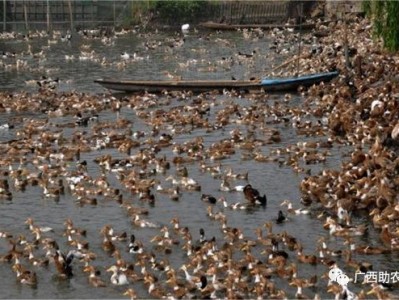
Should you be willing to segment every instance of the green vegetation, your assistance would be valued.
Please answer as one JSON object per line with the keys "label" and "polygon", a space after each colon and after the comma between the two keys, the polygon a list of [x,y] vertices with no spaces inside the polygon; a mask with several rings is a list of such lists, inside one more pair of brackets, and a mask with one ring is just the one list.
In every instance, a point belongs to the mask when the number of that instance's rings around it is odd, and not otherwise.
{"label": "green vegetation", "polygon": [[374,32],[377,37],[383,37],[384,45],[387,49],[391,51],[395,51],[399,50],[399,1],[391,0],[384,1],[376,0],[367,0],[363,2],[363,8],[366,14],[373,20],[374,28]]}
{"label": "green vegetation", "polygon": [[363,11],[366,15],[370,15],[371,11],[371,0],[364,0],[362,3],[362,9]]}
{"label": "green vegetation", "polygon": [[132,1],[130,11],[131,9],[130,22],[133,24],[142,24],[147,22],[154,17],[159,20],[162,20],[162,23],[172,24],[189,22],[201,15],[203,11],[202,8],[208,3],[207,1],[179,0],[143,0],[139,1]]}
{"label": "green vegetation", "polygon": [[146,22],[147,20],[146,19],[148,16],[152,6],[151,3],[154,1],[145,0],[141,1],[133,1],[130,3],[131,7],[131,23],[134,24],[141,24]]}
{"label": "green vegetation", "polygon": [[397,1],[388,1],[387,4],[387,9],[386,26],[384,34],[384,39],[385,45],[388,49],[393,50],[399,50],[399,2]]}
{"label": "green vegetation", "polygon": [[169,23],[182,22],[188,22],[199,15],[201,11],[201,7],[202,7],[207,3],[204,1],[182,0],[178,1],[174,0],[168,1],[164,1],[160,0],[158,1],[154,1],[154,8],[160,18],[165,21]]}

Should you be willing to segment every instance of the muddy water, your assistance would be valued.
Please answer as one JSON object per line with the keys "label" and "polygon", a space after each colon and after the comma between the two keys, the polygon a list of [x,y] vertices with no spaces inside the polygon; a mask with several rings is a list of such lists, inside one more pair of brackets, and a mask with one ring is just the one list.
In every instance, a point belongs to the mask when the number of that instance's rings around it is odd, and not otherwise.
{"label": "muddy water", "polygon": [[[166,46],[173,44],[172,39],[180,41],[180,34],[168,32],[147,35],[129,34],[116,38],[113,45],[105,45],[99,40],[89,40],[74,36],[71,42],[51,44],[41,59],[24,54],[20,59],[27,62],[29,68],[1,70],[0,84],[4,90],[15,91],[26,90],[32,92],[37,91],[37,86],[25,83],[43,75],[60,78],[59,91],[75,91],[88,93],[103,93],[107,91],[92,82],[96,78],[168,79],[167,71],[185,79],[229,79],[233,76],[238,79],[248,79],[253,76],[260,76],[284,58],[275,54],[270,48],[270,40],[267,36],[255,40],[246,38],[239,32],[214,33],[200,32],[188,34],[183,45]],[[102,278],[108,282],[110,274],[104,271],[115,261],[102,250],[100,230],[105,224],[109,224],[118,232],[133,233],[151,250],[150,239],[159,233],[159,229],[140,229],[133,227],[124,210],[115,202],[101,199],[96,206],[77,206],[74,197],[67,193],[57,202],[43,197],[41,188],[29,187],[26,192],[14,191],[12,201],[0,200],[0,230],[9,232],[16,236],[22,235],[31,236],[24,223],[28,217],[32,217],[38,225],[52,227],[55,231],[43,235],[57,239],[62,249],[69,249],[63,234],[65,218],[71,218],[76,225],[87,230],[87,240],[98,258],[92,263],[101,270]],[[246,238],[255,238],[254,230],[268,221],[274,221],[284,199],[290,199],[296,207],[300,207],[299,183],[306,174],[293,172],[291,167],[275,162],[258,162],[242,159],[248,152],[238,149],[236,153],[220,162],[224,171],[230,166],[236,172],[249,172],[249,182],[268,197],[268,207],[241,211],[224,210],[228,225],[241,228]],[[209,220],[206,214],[207,204],[200,200],[202,193],[223,196],[231,203],[244,200],[242,193],[237,192],[225,193],[219,191],[221,180],[201,171],[198,163],[187,165],[189,175],[200,183],[202,191],[183,192],[178,202],[171,201],[167,196],[155,192],[156,200],[155,205],[150,207],[124,190],[124,197],[136,205],[150,209],[149,219],[161,225],[169,225],[172,217],[178,217],[182,226],[189,227],[194,239],[199,239],[199,229],[204,227],[207,237],[215,236],[221,246],[223,241],[219,223]],[[74,277],[66,281],[57,279],[53,263],[46,268],[37,267],[38,285],[36,289],[19,284],[9,263],[0,263],[0,298],[120,298],[127,287],[116,287],[109,284],[104,288],[93,288],[88,285],[87,275],[82,272],[79,262],[74,262]],[[297,238],[303,246],[305,253],[316,253],[316,241],[321,237],[326,237],[331,248],[343,250],[342,239],[330,237],[317,216],[321,210],[313,209],[309,215],[290,216],[288,222],[281,225],[274,224],[274,232],[287,232]],[[248,95],[241,96],[217,95],[207,118],[213,122],[218,111],[227,103],[234,102],[244,107],[258,103],[273,106],[284,101],[284,95],[277,94],[255,101]],[[172,141],[180,143],[199,136],[203,136],[205,148],[224,138],[230,138],[230,130],[237,129],[247,133],[246,125],[230,124],[224,128],[208,133],[201,129],[195,129],[191,133],[176,135]],[[267,125],[281,132],[281,143],[269,144],[260,147],[261,153],[268,154],[275,149],[312,139],[297,135],[290,124],[277,123]],[[133,129],[148,132],[152,129],[141,120],[132,108],[125,107],[118,113],[108,110],[99,113],[99,121],[113,121],[123,117],[134,122]],[[331,296],[326,293],[327,280],[319,278],[327,271],[325,266],[298,265],[298,276],[308,278],[316,273],[319,277],[318,287],[305,291],[309,296],[318,293],[324,297]],[[349,149],[337,145],[332,148],[325,163],[303,166],[314,175],[324,168],[337,168]],[[82,154],[81,160],[87,160],[89,174],[94,178],[99,176],[100,170],[93,160],[97,157],[108,153],[116,158],[124,156],[114,149],[104,149]],[[372,262],[376,271],[393,271],[392,263],[398,265],[399,257],[391,255],[381,255],[359,258]],[[5,50],[19,53],[28,49],[28,42],[21,40],[1,41]],[[178,268],[187,259],[179,246],[166,256],[173,267]],[[15,128],[0,131],[0,140],[4,142],[15,138],[19,127],[18,123]],[[378,244],[378,234],[370,227],[369,234],[359,238],[362,243]],[[49,45],[46,37],[30,40],[33,53],[41,51],[43,45]],[[120,54],[125,51],[143,58],[128,62],[124,68],[119,67],[122,61]],[[252,63],[238,59],[235,55],[239,52],[251,53],[256,48],[256,53]],[[95,60],[78,60],[83,45],[94,54]],[[126,252],[127,243],[117,243],[125,260],[134,263],[134,256]],[[190,102],[172,97],[169,105],[154,107],[167,110],[172,107]],[[276,284],[285,290],[291,299],[296,289],[277,279]],[[148,297],[144,285],[139,282],[132,285],[140,297]],[[304,100],[300,94],[293,94],[289,105],[300,106]],[[352,279],[355,273],[338,258],[338,263]],[[16,114],[4,113],[0,115],[0,124],[7,122]],[[75,121],[71,116],[60,118],[51,118],[51,123]],[[0,254],[5,254],[9,248],[5,239],[0,239]],[[45,118],[41,114],[33,112],[19,115],[25,118]],[[146,41],[160,43],[155,50],[147,50],[144,45]],[[353,217],[356,224],[367,222],[366,216],[358,215]],[[234,64],[229,67],[224,66],[222,60],[234,56]],[[118,187],[118,181],[113,173],[108,173],[108,181]],[[155,175],[164,187],[170,185],[163,175]],[[158,155],[173,156],[170,148],[164,148]],[[74,55],[75,60],[65,61],[65,55]],[[167,175],[174,175],[175,168],[173,164]],[[231,184],[244,185],[247,181],[239,180]],[[260,259],[265,259],[257,250],[253,250]],[[352,284],[353,290],[359,290],[361,286]],[[12,58],[6,58],[6,63],[12,64]],[[218,203],[214,210],[223,210]],[[66,137],[73,131],[65,129]],[[295,254],[290,252],[290,256],[295,261]],[[104,57],[107,64],[101,66]],[[84,129],[89,131],[92,125]],[[137,148],[131,154],[137,154]]]}

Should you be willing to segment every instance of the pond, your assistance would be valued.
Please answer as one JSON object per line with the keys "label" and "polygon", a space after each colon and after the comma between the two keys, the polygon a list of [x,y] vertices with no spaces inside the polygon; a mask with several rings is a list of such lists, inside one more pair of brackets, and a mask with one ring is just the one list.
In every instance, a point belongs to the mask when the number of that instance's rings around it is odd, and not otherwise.
{"label": "pond", "polygon": [[[96,111],[82,110],[83,115],[98,115],[98,121],[91,121],[85,126],[75,125],[76,117],[72,112],[59,116],[37,111],[0,112],[0,125],[16,120],[14,127],[0,130],[0,140],[4,146],[11,140],[20,140],[19,132],[32,120],[50,120],[44,128],[50,132],[61,131],[65,140],[71,142],[78,131],[88,139],[96,139],[101,131],[98,124],[115,124],[121,120],[129,120],[127,127],[113,130],[119,133],[131,128],[131,136],[142,143],[128,154],[120,152],[114,147],[92,147],[90,151],[80,153],[80,161],[87,161],[87,176],[98,180],[103,173],[110,187],[120,190],[125,202],[149,211],[143,218],[169,228],[171,236],[179,240],[179,245],[170,246],[171,252],[159,250],[152,239],[160,234],[160,228],[141,228],[133,225],[123,206],[104,195],[98,195],[97,205],[79,205],[77,196],[67,188],[67,176],[71,177],[79,166],[76,162],[66,162],[64,174],[56,177],[62,179],[67,191],[55,200],[44,195],[41,185],[28,185],[24,191],[17,188],[15,179],[6,174],[21,167],[17,162],[1,166],[2,178],[8,181],[13,200],[0,200],[1,211],[0,230],[12,234],[16,240],[24,236],[31,242],[35,237],[24,222],[31,217],[36,225],[52,227],[53,231],[42,233],[42,239],[46,237],[56,240],[61,250],[67,252],[73,248],[64,234],[66,219],[70,218],[75,226],[88,230],[86,236],[77,238],[89,242],[89,248],[97,257],[88,263],[101,271],[100,278],[106,282],[106,287],[96,288],[88,284],[88,274],[83,271],[84,262],[76,259],[72,262],[74,276],[66,280],[59,279],[53,261],[46,267],[33,266],[25,256],[20,261],[28,269],[37,272],[38,283],[35,288],[19,283],[12,268],[12,262],[0,262],[2,298],[121,298],[128,287],[133,287],[139,297],[148,298],[148,286],[139,280],[126,286],[114,286],[109,281],[111,273],[105,272],[117,259],[103,250],[101,229],[108,223],[116,233],[134,234],[137,240],[142,242],[146,251],[155,253],[157,261],[167,260],[178,275],[184,278],[184,272],[178,268],[190,260],[182,248],[184,241],[179,233],[173,232],[172,218],[179,218],[180,226],[189,228],[194,242],[200,239],[200,228],[204,229],[207,238],[215,237],[217,249],[224,249],[227,239],[220,222],[211,219],[207,212],[209,206],[225,215],[227,224],[242,231],[244,238],[233,243],[234,253],[231,259],[239,262],[247,254],[240,248],[245,240],[257,240],[256,229],[260,228],[266,233],[266,222],[272,222],[274,233],[286,233],[295,237],[302,246],[304,253],[318,255],[318,242],[323,236],[332,250],[348,249],[341,238],[331,236],[323,226],[325,218],[320,217],[321,207],[307,207],[309,214],[292,215],[280,204],[285,200],[290,200],[295,208],[303,208],[299,186],[303,178],[326,169],[337,169],[351,148],[337,144],[317,151],[327,156],[322,162],[306,164],[301,159],[295,168],[288,162],[306,141],[327,141],[328,135],[298,134],[297,125],[316,121],[307,111],[306,94],[247,94],[231,93],[192,95],[188,93],[165,94],[157,96],[144,94],[141,109],[134,95],[112,94],[93,82],[96,78],[130,79],[248,79],[252,77],[261,77],[296,51],[296,45],[287,43],[288,52],[276,54],[272,34],[266,31],[212,32],[196,30],[184,36],[179,32],[130,32],[110,37],[90,38],[75,34],[70,41],[62,41],[60,36],[34,38],[27,40],[22,38],[0,41],[5,52],[16,53],[16,57],[4,56],[0,80],[3,91],[36,93],[38,89],[37,81],[43,76],[59,79],[57,92],[90,94],[97,101],[119,102],[121,106],[119,110],[103,105]],[[152,204],[140,199],[125,186],[117,170],[102,170],[96,160],[109,154],[114,160],[140,156],[141,150],[150,148],[150,140],[157,141],[172,137],[170,146],[161,147],[155,158],[165,158],[171,165],[164,173],[152,172],[153,165],[123,167],[150,174],[142,177],[157,182],[150,190],[156,199]],[[242,191],[223,192],[219,189],[230,167],[236,173],[248,173],[248,180],[227,178],[231,186],[250,184],[268,197],[266,207],[256,206],[241,210],[225,209],[220,201],[213,205],[202,200],[202,194],[209,194],[217,198],[224,197],[228,203],[247,203]],[[328,266],[321,264],[311,265],[298,262],[296,253],[280,243],[279,248],[289,254],[287,267],[291,261],[297,265],[298,278],[310,278],[316,274],[318,279],[315,287],[305,288],[304,293],[312,297],[317,293],[323,298],[333,296],[327,293]],[[158,184],[165,188],[173,188],[170,176],[178,179],[184,165],[189,176],[200,185],[201,189],[188,191],[182,188],[177,202],[155,188]],[[202,160],[181,164],[172,163],[178,155],[173,149],[199,137],[202,141]],[[386,254],[356,258],[371,262],[375,271],[392,271],[392,263],[398,263],[398,256]],[[113,241],[125,261],[134,264],[137,274],[142,270],[136,254],[128,253],[129,238],[125,241]],[[234,136],[238,136],[232,151],[221,159],[212,159],[211,150],[218,143],[234,140]],[[290,298],[294,298],[297,288],[289,280],[273,275],[269,279]],[[378,233],[370,225],[368,234],[353,238],[363,244],[378,244]],[[256,244],[250,251],[255,258],[266,264],[269,257],[261,251],[272,247]],[[158,285],[166,289],[166,273],[152,268],[148,260],[147,270],[158,278]],[[344,263],[344,257],[335,257],[337,264],[353,279],[356,272]],[[8,240],[3,237],[0,241],[0,254],[5,255],[10,248]],[[186,125],[175,126],[169,113],[188,120]],[[352,216],[355,224],[367,223],[367,215],[360,214]],[[25,162],[22,166],[40,174],[39,164]],[[45,258],[44,246],[40,243],[34,251],[36,257]],[[280,225],[275,223],[280,209],[289,219]],[[201,168],[201,164],[216,167],[214,173]],[[351,290],[359,291],[363,285],[350,283]],[[163,121],[157,126],[150,123],[157,117]],[[206,125],[200,126],[192,120],[198,117]],[[144,137],[137,139],[133,132],[144,132]],[[220,125],[220,117],[229,115],[226,122]],[[245,297],[255,297],[251,291],[246,290]],[[247,285],[255,285],[249,275]],[[129,54],[128,60],[120,56],[125,52]],[[211,266],[204,262],[204,272]],[[51,144],[52,149],[59,149],[59,145]],[[227,297],[221,291],[218,297]]]}

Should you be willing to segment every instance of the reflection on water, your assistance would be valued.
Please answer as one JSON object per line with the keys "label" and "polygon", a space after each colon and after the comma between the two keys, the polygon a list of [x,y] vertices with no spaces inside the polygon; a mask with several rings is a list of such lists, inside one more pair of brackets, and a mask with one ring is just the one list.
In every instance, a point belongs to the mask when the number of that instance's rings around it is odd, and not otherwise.
{"label": "reflection on water", "polygon": [[[248,79],[252,76],[259,77],[282,57],[274,59],[267,37],[255,40],[244,39],[240,32],[227,32],[222,34],[198,32],[185,37],[184,44],[178,45],[183,39],[179,34],[161,32],[142,37],[132,33],[115,38],[112,45],[106,45],[100,40],[86,40],[78,36],[74,37],[70,43],[51,44],[42,57],[32,57],[24,53],[19,59],[27,62],[27,68],[20,70],[8,70],[0,73],[0,83],[4,89],[12,91],[24,90],[36,91],[38,86],[26,84],[28,80],[37,79],[44,75],[60,79],[59,91],[74,90],[93,93],[104,93],[103,88],[93,83],[93,79],[102,77],[138,79],[167,79],[170,74],[188,79],[229,79],[233,76],[238,79]],[[159,233],[158,229],[140,229],[133,227],[125,212],[116,202],[100,199],[97,206],[79,206],[68,192],[57,201],[44,198],[40,187],[30,187],[26,192],[13,191],[13,201],[0,201],[1,212],[0,229],[17,235],[26,235],[27,239],[32,239],[30,231],[22,226],[28,217],[32,217],[38,224],[52,227],[54,231],[45,235],[58,241],[61,248],[68,249],[69,245],[63,236],[65,219],[72,218],[77,226],[87,229],[87,240],[92,251],[99,255],[92,263],[101,271],[102,278],[108,280],[110,274],[104,271],[116,260],[102,251],[100,230],[106,224],[111,224],[116,232],[133,233],[150,248],[149,240]],[[241,211],[224,210],[229,225],[241,228],[246,238],[255,239],[255,229],[269,221],[274,221],[284,199],[290,199],[296,208],[300,206],[299,183],[306,173],[294,173],[291,167],[275,162],[257,162],[242,158],[252,151],[236,148],[236,153],[219,162],[224,170],[231,166],[235,172],[249,171],[249,182],[268,197],[268,207]],[[195,241],[199,238],[199,229],[204,228],[208,237],[215,236],[222,246],[223,242],[219,224],[208,219],[206,211],[207,205],[201,199],[201,193],[227,197],[228,203],[245,202],[242,193],[236,192],[228,193],[220,191],[221,178],[212,178],[208,172],[202,172],[197,163],[187,164],[188,174],[202,185],[202,191],[184,192],[176,203],[172,201],[165,195],[156,192],[156,201],[153,207],[139,201],[127,191],[123,191],[124,197],[141,207],[150,208],[149,218],[161,225],[170,226],[171,218],[178,217],[182,226],[189,227]],[[0,267],[2,298],[120,298],[125,288],[108,285],[104,288],[88,288],[87,277],[78,263],[74,263],[74,278],[64,281],[56,278],[53,263],[46,268],[35,268],[39,281],[38,288],[34,289],[18,284],[10,264],[1,262]],[[316,240],[324,235],[333,247],[342,248],[342,239],[329,237],[317,216],[320,212],[315,210],[309,215],[290,216],[289,221],[273,228],[275,232],[287,232],[296,237],[303,246],[305,253],[316,253]],[[268,105],[272,107],[283,100],[283,95],[272,96],[256,101],[247,96],[216,95],[203,100],[213,104],[207,117],[210,122],[214,122],[219,111],[227,104],[232,102],[244,107],[255,105]],[[224,128],[207,133],[202,129],[195,129],[190,133],[176,135],[172,141],[180,144],[199,136],[203,136],[205,149],[219,140],[231,137],[230,131],[236,129],[246,133],[252,129],[242,124],[228,124]],[[263,145],[258,149],[263,153],[268,154],[279,148],[302,142],[308,138],[296,135],[292,127],[282,123],[271,123],[267,126],[280,131],[282,142]],[[106,111],[99,112],[99,121],[104,122],[125,118],[133,122],[133,131],[140,130],[149,133],[152,128],[138,117],[134,109],[124,106],[120,112]],[[317,273],[320,282],[313,291],[325,297],[327,281],[320,278],[327,270],[324,265],[299,265],[297,276],[307,278]],[[81,154],[81,161],[87,160],[89,176],[98,177],[101,172],[94,160],[101,155],[110,154],[115,158],[124,156],[114,149],[104,149]],[[340,163],[346,147],[336,146],[330,150],[330,155],[324,164],[305,166],[314,175],[323,168],[336,168]],[[374,270],[390,270],[392,261],[398,262],[397,257],[387,256],[366,257],[374,266]],[[166,257],[174,268],[179,268],[186,258],[179,245],[171,254],[156,253],[160,259]],[[27,41],[1,41],[7,51],[14,52],[28,51]],[[147,110],[165,109],[188,104],[196,97],[186,100],[170,97],[170,104],[163,106],[159,105]],[[0,123],[7,122],[11,117],[34,118],[44,118],[43,114],[23,114],[1,113]],[[4,142],[16,138],[21,125],[17,123],[15,129],[0,131],[0,140]],[[32,52],[39,53],[48,42],[43,38],[30,41]],[[276,283],[286,290],[288,297],[293,297],[296,290],[285,281],[276,279]],[[121,254],[126,261],[135,263],[135,257],[126,251],[127,244],[119,243]],[[361,237],[364,243],[374,243],[378,238],[376,232],[370,228],[369,234]],[[253,49],[257,50],[255,59],[247,61],[237,56],[238,52],[251,53]],[[145,286],[139,282],[133,285],[139,296],[148,297]],[[125,62],[119,55],[126,51],[141,58]],[[74,122],[72,115],[59,118],[51,118],[52,123]],[[302,105],[301,95],[294,95],[290,103],[294,108]],[[113,185],[120,188],[119,181],[113,173],[107,173],[107,179]],[[173,157],[171,146],[162,149],[158,156]],[[5,239],[0,239],[1,255],[10,248]],[[164,174],[153,177],[163,185],[167,185]],[[79,59],[83,52],[92,53],[93,59]],[[65,128],[64,133],[67,139],[76,130]],[[266,257],[259,253],[261,249],[254,249],[254,254],[264,261]],[[355,218],[356,223],[365,222],[366,216],[360,215]],[[177,167],[173,165],[168,174],[174,175]],[[236,180],[235,185],[247,184],[245,180]],[[355,273],[347,268],[347,273],[350,277]],[[64,55],[73,56],[73,60],[66,60]],[[83,130],[91,131],[94,125],[90,125]],[[345,268],[340,258],[336,258],[341,267]],[[155,49],[146,49],[151,42]],[[12,58],[6,58],[5,63],[11,63]],[[135,155],[140,150],[136,149],[130,154]]]}

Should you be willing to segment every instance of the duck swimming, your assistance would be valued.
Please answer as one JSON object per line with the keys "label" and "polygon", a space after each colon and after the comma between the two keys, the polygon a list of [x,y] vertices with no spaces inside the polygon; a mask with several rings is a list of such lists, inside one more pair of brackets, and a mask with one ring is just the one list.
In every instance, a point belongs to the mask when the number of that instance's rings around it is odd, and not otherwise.
{"label": "duck swimming", "polygon": [[111,276],[110,280],[112,284],[117,285],[125,285],[129,284],[129,282],[125,273],[121,272],[116,265],[114,265],[107,269],[107,272],[111,272],[113,273]]}
{"label": "duck swimming", "polygon": [[16,264],[13,266],[13,270],[17,273],[17,279],[21,284],[25,284],[30,286],[35,287],[37,286],[37,277],[36,272],[25,269],[21,264]]}
{"label": "duck swimming", "polygon": [[44,76],[42,76],[40,80],[37,81],[37,85],[41,88],[54,90],[52,89],[54,89],[58,86],[59,82],[59,78],[54,79]]}
{"label": "duck swimming", "polygon": [[276,223],[279,224],[280,224],[286,221],[287,219],[283,212],[280,210],[279,209],[277,220],[276,218]]}
{"label": "duck swimming", "polygon": [[89,273],[89,277],[88,279],[90,284],[95,287],[105,287],[106,285],[106,284],[100,277],[101,273],[100,271],[95,269],[94,266],[90,266],[90,265],[84,268],[84,272],[88,272]]}
{"label": "duck swimming", "polygon": [[129,60],[130,58],[130,54],[126,53],[128,52],[123,52],[120,56],[121,58],[125,60]]}
{"label": "duck swimming", "polygon": [[[379,60],[380,54],[365,59],[361,66],[364,78],[354,77],[358,95],[343,94],[339,77],[332,87],[326,83],[303,90],[304,107],[281,95],[228,92],[224,94],[205,93],[193,96],[188,92],[165,92],[160,95],[130,95],[114,101],[109,95],[89,96],[71,92],[66,93],[42,92],[40,96],[2,93],[0,111],[27,115],[36,108],[59,113],[48,115],[49,123],[37,126],[26,121],[16,122],[15,140],[0,143],[2,179],[7,180],[0,183],[0,197],[11,191],[19,196],[19,186],[26,186],[26,201],[30,201],[30,187],[36,185],[51,190],[58,178],[68,178],[68,187],[62,200],[77,199],[83,204],[97,197],[97,207],[73,207],[76,218],[88,225],[90,246],[97,250],[98,264],[111,272],[107,278],[95,273],[93,278],[103,277],[108,286],[103,293],[124,292],[129,286],[118,288],[125,275],[142,297],[190,298],[190,287],[194,288],[193,296],[199,298],[280,298],[293,297],[298,287],[297,296],[318,299],[326,295],[323,283],[315,289],[307,289],[315,281],[297,280],[296,263],[321,263],[328,267],[344,247],[358,254],[383,254],[388,257],[397,250],[399,230],[393,225],[399,214],[396,206],[397,166],[397,151],[386,152],[382,143],[378,148],[370,145],[379,136],[396,135],[393,129],[397,121],[397,101],[398,85],[396,81],[387,86],[369,87],[372,82],[383,83],[380,74],[371,74],[366,70],[370,65],[387,73],[387,77],[394,79],[395,58]],[[247,212],[236,211],[267,202],[264,193],[268,192],[261,179],[256,179],[259,191],[252,186],[238,188],[236,179],[248,183],[248,174],[239,175],[228,169],[229,164],[249,169],[244,159],[250,160],[255,174],[262,168],[261,161],[297,172],[307,172],[301,185],[305,204],[315,204],[333,219],[326,225],[337,238],[321,233],[334,242],[334,251],[323,244],[316,259],[310,249],[302,249],[297,241],[308,238],[300,232],[294,237],[285,232],[270,232],[263,237],[260,227],[257,241],[246,233],[258,225]],[[6,262],[21,260],[26,265],[38,263],[40,245],[55,243],[51,239],[61,238],[60,244],[82,251],[85,259],[75,263],[89,267],[94,261],[88,257],[81,232],[71,222],[62,238],[59,231],[46,232],[34,228],[53,223],[34,222],[32,230],[11,236],[18,237],[17,247],[25,248],[20,255],[7,253],[0,260]],[[331,137],[334,146],[341,143],[350,152],[361,144],[364,154],[356,157],[344,154],[342,166],[311,176],[319,167],[308,172],[302,167],[307,163],[316,163],[321,140],[313,140],[319,136]],[[347,227],[348,215],[354,225],[368,217],[357,213],[358,209],[367,211],[375,207],[373,224],[381,228],[380,242],[377,237],[370,246],[359,242],[365,232],[362,227]],[[263,153],[268,143],[280,143],[273,133],[276,129],[263,127],[274,124],[282,129],[281,138],[286,138],[287,129],[304,136],[303,142]],[[116,228],[128,224],[131,217],[137,239],[125,240],[126,234],[115,234],[111,228],[106,229],[105,247],[112,253],[102,251],[101,236],[92,233],[108,222],[115,221]],[[267,216],[271,224],[283,222],[287,217],[306,213],[287,202],[284,208],[272,205],[276,210]],[[140,266],[145,282],[141,287],[130,276],[123,258]],[[51,248],[44,256],[62,264],[62,275],[75,264]],[[175,221],[159,230],[147,227],[146,221],[164,221],[173,214]],[[298,64],[309,63],[302,71],[320,71],[320,66],[302,56]],[[187,266],[189,280],[182,274],[173,279],[172,268],[183,264]],[[154,188],[170,175],[176,176],[171,189]],[[198,215],[185,215],[178,208],[199,204]],[[215,277],[203,288],[194,284],[205,275]],[[83,121],[66,126],[64,122],[80,113]],[[211,203],[215,197],[222,204],[188,203],[201,197]],[[187,191],[198,183],[205,184],[204,197],[199,191]],[[204,61],[188,60],[184,67],[188,71]],[[80,269],[72,269],[75,279],[70,283],[82,282]],[[102,118],[101,122],[93,123],[86,117],[99,113]],[[149,252],[173,249],[173,253],[163,251],[161,261]],[[105,207],[113,215],[104,221],[100,217]],[[115,59],[127,65],[135,60],[131,52],[129,61],[122,60],[117,53]],[[97,169],[92,160],[107,155]],[[354,239],[347,247],[341,245],[344,237]],[[287,287],[290,281],[294,287],[284,293],[277,286]],[[174,238],[184,243],[184,247],[172,246]],[[168,194],[186,201],[169,202]],[[331,61],[319,54],[327,63],[342,64],[342,60]],[[304,217],[299,216],[285,227],[293,226]],[[356,267],[355,261],[345,258],[347,266]],[[174,48],[173,52],[179,59],[183,49]],[[167,253],[172,265],[161,263]],[[358,23],[359,32],[364,32],[367,24]],[[148,198],[152,193],[156,198],[156,208]],[[149,237],[154,231],[157,235],[152,246]],[[12,238],[1,232],[2,243]],[[227,162],[210,167],[211,160]],[[114,118],[122,121],[127,114],[131,122],[115,122]],[[54,122],[62,133],[55,137]],[[103,173],[105,178],[95,179],[97,171]],[[87,163],[73,155],[76,150]],[[125,295],[136,298],[134,289]],[[246,64],[252,59],[240,59],[239,63]],[[196,237],[191,238],[190,229],[195,229]],[[167,215],[158,220],[159,210]],[[143,221],[134,217],[148,214]],[[333,155],[341,154],[341,149],[334,149]],[[191,51],[188,40],[184,52]],[[377,97],[381,103],[370,106]],[[258,257],[263,249],[268,256]],[[230,203],[242,201],[231,205],[222,196],[227,196]],[[160,51],[169,46],[159,44]],[[367,48],[358,52],[368,55]],[[189,135],[202,137],[190,140]],[[249,37],[256,31],[246,31]],[[16,171],[19,160],[21,172]],[[198,234],[196,228],[205,228]],[[386,247],[378,247],[381,241]]]}
{"label": "duck swimming", "polygon": [[201,199],[201,200],[209,203],[214,204],[218,201],[217,200],[214,196],[207,194],[202,194]]}
{"label": "duck swimming", "polygon": [[267,199],[265,194],[262,196],[261,197],[259,191],[255,189],[249,184],[247,184],[243,189],[244,195],[247,201],[248,201],[252,204],[263,205],[261,206],[266,206],[267,202]]}
{"label": "duck swimming", "polygon": [[69,278],[73,276],[72,267],[72,262],[75,257],[77,257],[81,258],[82,256],[80,252],[75,250],[70,250],[67,255],[63,253],[58,249],[57,249],[54,255],[54,262],[57,270],[60,277],[67,278]]}

